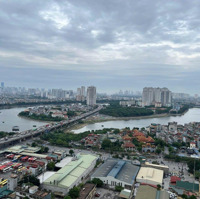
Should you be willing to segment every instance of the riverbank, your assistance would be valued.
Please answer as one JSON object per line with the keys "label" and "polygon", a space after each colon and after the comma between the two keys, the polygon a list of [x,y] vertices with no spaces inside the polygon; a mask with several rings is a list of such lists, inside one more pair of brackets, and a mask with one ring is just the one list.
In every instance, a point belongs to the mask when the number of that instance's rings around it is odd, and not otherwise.
{"label": "riverbank", "polygon": [[20,116],[19,113],[17,116],[20,118],[32,121],[40,122],[43,123],[44,122],[45,123],[49,123],[54,122],[56,121],[47,121],[34,119],[24,116]]}
{"label": "riverbank", "polygon": [[77,124],[66,129],[65,128],[65,132],[69,133],[74,133],[74,131],[81,129],[91,124],[100,123],[112,121],[121,121],[138,120],[148,119],[161,118],[167,118],[172,116],[174,117],[179,116],[179,117],[183,115],[189,111],[187,109],[186,111],[180,114],[171,114],[167,113],[161,114],[157,114],[146,116],[128,117],[113,117],[105,115],[99,115],[94,118],[92,118],[92,117],[85,120],[83,124]]}

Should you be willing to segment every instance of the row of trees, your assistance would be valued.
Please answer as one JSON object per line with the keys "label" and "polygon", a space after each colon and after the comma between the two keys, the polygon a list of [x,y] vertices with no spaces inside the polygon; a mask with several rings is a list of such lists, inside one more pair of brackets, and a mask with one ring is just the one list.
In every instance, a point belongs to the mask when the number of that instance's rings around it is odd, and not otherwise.
{"label": "row of trees", "polygon": [[83,133],[77,134],[70,133],[66,133],[62,131],[58,130],[60,131],[51,132],[47,134],[42,135],[41,137],[42,139],[47,141],[54,145],[62,146],[67,147],[69,147],[71,142],[74,141],[74,142],[79,141],[84,138],[88,136],[88,135],[92,133],[97,134],[106,134],[108,130],[109,131],[113,129],[104,129],[102,130],[98,130],[90,132],[91,131],[87,131]]}
{"label": "row of trees", "polygon": [[16,133],[12,132],[8,132],[0,131],[0,138],[3,138],[7,136],[14,135]]}
{"label": "row of trees", "polygon": [[100,110],[101,115],[102,114],[109,115],[115,117],[127,117],[144,116],[153,115],[153,111],[149,109],[144,108],[130,107],[123,107],[119,105],[113,104],[111,104],[111,105],[107,107],[104,109]]}

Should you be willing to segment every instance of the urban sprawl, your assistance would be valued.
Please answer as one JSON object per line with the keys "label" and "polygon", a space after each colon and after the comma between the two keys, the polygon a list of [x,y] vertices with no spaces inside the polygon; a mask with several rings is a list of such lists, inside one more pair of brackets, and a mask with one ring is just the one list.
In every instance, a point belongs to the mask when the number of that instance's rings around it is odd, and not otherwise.
{"label": "urban sprawl", "polygon": [[49,123],[42,126],[36,126],[25,131],[20,131],[20,126],[13,126],[12,132],[0,132],[0,198],[39,198],[43,199],[58,198],[72,199],[76,198],[81,199],[110,198],[121,199],[191,199],[200,198],[200,185],[199,181],[200,175],[200,122],[196,121],[184,124],[180,124],[174,121],[164,124],[152,123],[141,128],[136,127],[132,128],[128,127],[122,129],[114,128],[103,128],[76,134],[72,130],[75,126],[86,124],[90,121],[98,121],[102,118],[110,120],[141,117],[180,116],[184,114],[191,108],[199,107],[200,100],[197,95],[193,96],[183,93],[173,93],[167,88],[158,88],[144,87],[143,92],[121,91],[112,95],[97,93],[96,87],[92,86],[87,87],[81,86],[77,91],[58,89],[32,89],[9,87],[5,87],[2,81],[0,92],[0,107],[5,108],[15,106],[24,106],[24,111],[19,113],[19,117],[43,121]]}

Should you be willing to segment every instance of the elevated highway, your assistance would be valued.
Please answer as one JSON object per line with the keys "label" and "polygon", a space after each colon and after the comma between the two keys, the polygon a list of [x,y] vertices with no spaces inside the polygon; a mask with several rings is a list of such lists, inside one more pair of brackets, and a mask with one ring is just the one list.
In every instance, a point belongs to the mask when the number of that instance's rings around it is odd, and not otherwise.
{"label": "elevated highway", "polygon": [[43,134],[43,133],[47,133],[51,131],[53,131],[60,128],[69,126],[74,124],[81,120],[86,118],[100,111],[100,110],[104,107],[100,106],[99,107],[89,112],[83,114],[72,119],[68,120],[64,120],[60,122],[55,122],[48,124],[44,126],[38,127],[38,128],[33,130],[29,130],[21,132],[9,137],[3,138],[0,141],[0,149],[2,149],[11,145],[18,144],[23,141]]}

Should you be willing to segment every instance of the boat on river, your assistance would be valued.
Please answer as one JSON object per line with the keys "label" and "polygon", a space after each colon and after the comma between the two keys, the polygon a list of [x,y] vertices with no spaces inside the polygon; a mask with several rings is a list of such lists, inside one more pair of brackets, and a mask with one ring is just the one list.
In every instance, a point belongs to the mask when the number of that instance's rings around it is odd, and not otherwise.
{"label": "boat on river", "polygon": [[19,126],[13,126],[12,129],[12,131],[19,131]]}

